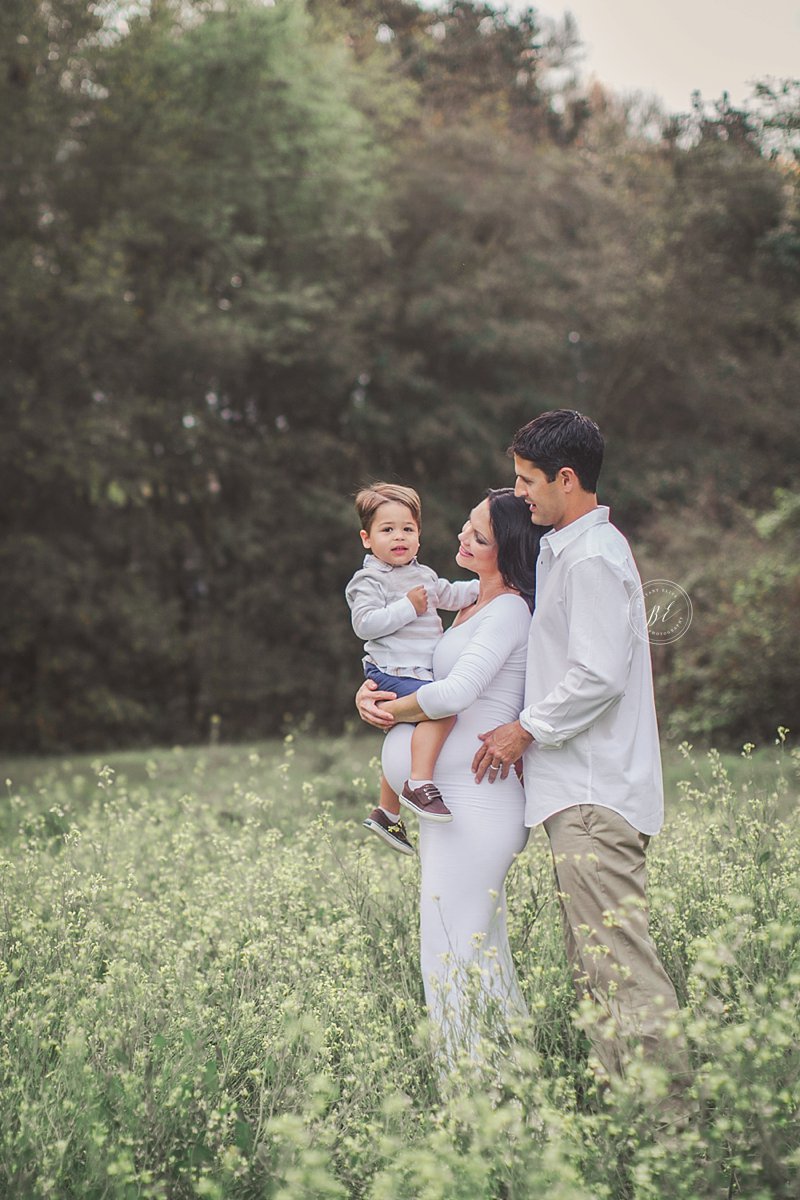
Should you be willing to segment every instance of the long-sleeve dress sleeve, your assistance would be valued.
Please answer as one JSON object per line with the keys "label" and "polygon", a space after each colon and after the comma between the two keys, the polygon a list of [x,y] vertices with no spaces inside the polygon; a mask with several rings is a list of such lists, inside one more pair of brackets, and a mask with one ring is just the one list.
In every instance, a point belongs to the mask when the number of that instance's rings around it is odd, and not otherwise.
{"label": "long-sleeve dress sleeve", "polygon": [[453,715],[465,710],[487,689],[511,654],[524,643],[530,621],[530,615],[524,602],[517,597],[500,597],[469,619],[469,624],[475,623],[474,633],[445,678],[425,685],[416,692],[416,699],[428,718],[436,719]]}

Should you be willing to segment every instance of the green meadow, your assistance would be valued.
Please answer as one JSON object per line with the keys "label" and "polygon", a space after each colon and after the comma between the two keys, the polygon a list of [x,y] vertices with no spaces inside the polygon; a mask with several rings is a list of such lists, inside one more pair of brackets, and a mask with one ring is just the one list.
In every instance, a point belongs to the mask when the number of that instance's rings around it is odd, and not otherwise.
{"label": "green meadow", "polygon": [[798,837],[798,753],[784,740],[737,755],[672,749],[665,753],[669,819],[649,852],[653,935],[679,990],[694,1065],[693,1122],[665,1137],[655,1130],[667,1080],[633,1053],[624,1079],[602,1091],[588,1066],[586,1028],[598,1015],[574,999],[563,954],[546,840],[538,830],[510,873],[508,895],[512,944],[531,1017],[509,1034],[486,1033],[481,1059],[443,1070],[426,1025],[417,960],[417,862],[395,855],[359,827],[376,794],[378,735],[328,738],[307,727],[281,742],[4,761],[5,798],[0,809],[0,1195],[16,1198],[318,1200],[514,1200],[796,1198],[800,1191],[800,845]]}

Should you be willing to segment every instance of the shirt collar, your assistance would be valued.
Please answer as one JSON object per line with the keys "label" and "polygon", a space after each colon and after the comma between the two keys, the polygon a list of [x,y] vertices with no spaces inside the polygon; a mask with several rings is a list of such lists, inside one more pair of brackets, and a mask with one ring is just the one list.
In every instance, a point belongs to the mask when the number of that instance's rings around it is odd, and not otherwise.
{"label": "shirt collar", "polygon": [[559,530],[551,530],[541,538],[541,546],[547,545],[556,557],[578,537],[593,526],[609,522],[610,508],[605,505],[600,505]]}
{"label": "shirt collar", "polygon": [[[390,563],[385,563],[369,552],[365,557],[363,563],[363,569],[387,573],[399,569]],[[406,566],[414,566],[418,565],[416,556]]]}

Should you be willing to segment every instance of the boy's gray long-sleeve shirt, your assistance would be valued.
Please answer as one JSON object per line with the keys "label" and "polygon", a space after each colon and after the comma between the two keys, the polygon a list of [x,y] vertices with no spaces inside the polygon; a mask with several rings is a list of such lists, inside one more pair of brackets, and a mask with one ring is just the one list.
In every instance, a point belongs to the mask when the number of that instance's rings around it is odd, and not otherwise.
{"label": "boy's gray long-sleeve shirt", "polygon": [[[450,582],[438,577],[433,569],[414,560],[405,566],[391,566],[368,553],[361,568],[348,583],[345,593],[356,635],[364,641],[365,657],[387,674],[432,680],[433,649],[444,631],[436,609],[457,611],[477,599],[479,585],[477,580]],[[419,616],[406,594],[421,584],[428,594],[428,610]]]}

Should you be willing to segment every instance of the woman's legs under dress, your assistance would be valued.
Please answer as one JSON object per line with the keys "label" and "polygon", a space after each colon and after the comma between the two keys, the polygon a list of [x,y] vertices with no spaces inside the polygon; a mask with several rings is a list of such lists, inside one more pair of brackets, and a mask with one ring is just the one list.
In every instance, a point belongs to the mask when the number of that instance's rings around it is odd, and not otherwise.
{"label": "woman's legs under dress", "polygon": [[508,798],[473,784],[478,794],[474,800],[452,799],[454,822],[442,826],[420,822],[421,894],[421,963],[426,999],[431,1017],[445,1035],[449,1055],[460,1049],[474,1050],[477,1044],[479,1020],[494,1016],[500,1019],[525,1013],[508,942],[504,880],[514,858],[525,847],[528,833],[522,822],[522,808],[515,795],[509,804]]}

